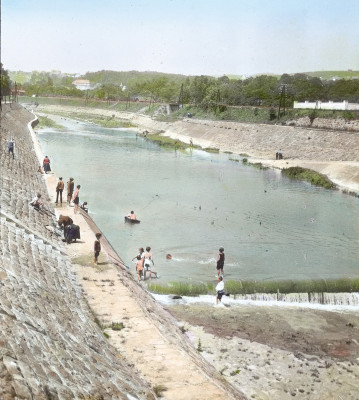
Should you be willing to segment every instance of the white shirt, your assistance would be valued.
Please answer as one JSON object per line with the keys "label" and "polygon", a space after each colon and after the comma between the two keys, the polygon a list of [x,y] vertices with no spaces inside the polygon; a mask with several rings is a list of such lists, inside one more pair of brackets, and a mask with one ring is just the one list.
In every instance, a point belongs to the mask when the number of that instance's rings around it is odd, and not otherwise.
{"label": "white shirt", "polygon": [[217,292],[223,290],[224,290],[224,284],[223,279],[221,282],[220,280],[215,289]]}

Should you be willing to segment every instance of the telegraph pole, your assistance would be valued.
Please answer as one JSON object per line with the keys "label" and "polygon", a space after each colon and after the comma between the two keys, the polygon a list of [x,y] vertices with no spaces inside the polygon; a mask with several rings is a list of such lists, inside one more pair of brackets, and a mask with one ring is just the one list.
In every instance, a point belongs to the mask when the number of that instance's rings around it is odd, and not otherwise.
{"label": "telegraph pole", "polygon": [[281,119],[280,118],[281,106],[283,110],[283,115],[285,115],[286,107],[285,100],[286,102],[286,90],[287,84],[282,84],[281,87],[281,93],[279,105],[278,112],[277,120]]}
{"label": "telegraph pole", "polygon": [[184,98],[183,93],[183,84],[182,82],[180,92],[178,102],[179,107],[181,104],[183,109],[183,96]]}

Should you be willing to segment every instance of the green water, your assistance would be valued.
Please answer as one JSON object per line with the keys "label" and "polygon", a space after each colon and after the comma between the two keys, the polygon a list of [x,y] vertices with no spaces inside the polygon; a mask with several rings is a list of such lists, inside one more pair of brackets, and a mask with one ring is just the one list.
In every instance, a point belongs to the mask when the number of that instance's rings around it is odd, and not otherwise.
{"label": "green water", "polygon": [[[359,200],[336,191],[330,191],[282,178],[280,171],[263,171],[228,160],[234,155],[212,154],[197,150],[181,152],[162,148],[129,130],[107,129],[58,117],[58,122],[65,126],[64,131],[44,130],[38,135],[43,151],[50,157],[53,171],[66,180],[73,175],[76,184],[81,184],[80,201],[88,201],[91,215],[129,267],[134,271],[134,266],[131,262],[139,247],[151,246],[160,282],[173,281],[213,282],[216,272],[215,261],[220,245],[225,248],[225,277],[232,280],[333,279],[344,277],[359,278]],[[133,209],[142,223],[132,226],[124,223],[124,218]],[[173,260],[166,260],[166,253],[172,253]]]}

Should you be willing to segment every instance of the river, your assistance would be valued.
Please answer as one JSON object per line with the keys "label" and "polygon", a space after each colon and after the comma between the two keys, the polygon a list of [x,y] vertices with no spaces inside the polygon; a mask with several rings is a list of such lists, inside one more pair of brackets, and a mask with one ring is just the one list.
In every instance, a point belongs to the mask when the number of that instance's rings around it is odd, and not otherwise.
{"label": "river", "polygon": [[[80,202],[88,201],[90,214],[129,267],[134,271],[133,257],[137,255],[139,247],[151,246],[159,281],[213,282],[216,274],[215,260],[220,246],[225,248],[225,279],[283,280],[354,278],[359,277],[359,222],[359,200],[336,191],[330,191],[301,182],[290,181],[275,170],[260,170],[229,159],[237,157],[227,154],[214,154],[199,150],[177,151],[163,148],[128,129],[107,129],[91,124],[53,116],[63,129],[42,129],[38,136],[44,153],[50,157],[52,169],[57,176],[63,176],[65,183],[71,175],[80,186]],[[135,225],[125,224],[123,217],[133,210],[142,223]],[[172,260],[166,260],[166,253],[172,254]]]}

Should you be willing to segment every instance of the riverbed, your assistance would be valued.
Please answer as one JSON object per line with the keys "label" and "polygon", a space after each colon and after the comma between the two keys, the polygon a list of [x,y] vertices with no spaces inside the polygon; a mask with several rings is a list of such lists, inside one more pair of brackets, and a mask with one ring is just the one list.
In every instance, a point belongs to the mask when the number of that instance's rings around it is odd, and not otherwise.
{"label": "riverbed", "polygon": [[[88,201],[91,215],[129,267],[134,271],[131,260],[137,253],[139,247],[151,246],[154,254],[155,268],[162,281],[213,282],[216,273],[215,262],[220,245],[224,247],[226,256],[225,269],[226,279],[280,280],[285,279],[332,279],[346,277],[354,278],[359,276],[358,259],[359,216],[358,199],[335,191],[329,191],[300,182],[294,182],[282,177],[279,171],[257,169],[242,164],[241,157],[227,154],[214,154],[199,150],[177,151],[163,148],[139,135],[134,129],[105,129],[95,125],[55,116],[51,116],[65,128],[58,130],[45,129],[39,132],[39,139],[44,152],[50,157],[53,171],[67,181],[70,176],[75,177],[75,185],[81,184],[80,201]],[[124,223],[124,217],[133,209],[142,223],[133,226]],[[172,260],[165,259],[168,253],[172,254]]]}

